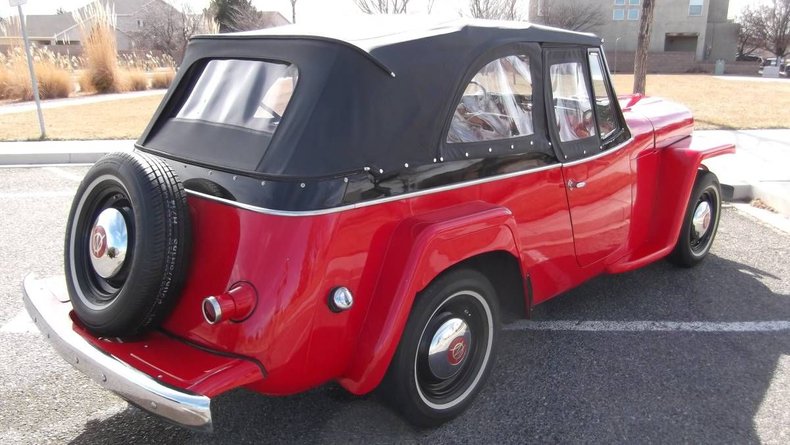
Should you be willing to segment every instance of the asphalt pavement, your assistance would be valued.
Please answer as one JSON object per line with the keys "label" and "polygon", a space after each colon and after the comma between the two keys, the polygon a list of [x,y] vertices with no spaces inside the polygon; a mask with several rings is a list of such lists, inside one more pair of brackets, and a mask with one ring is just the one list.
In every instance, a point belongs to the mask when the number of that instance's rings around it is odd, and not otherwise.
{"label": "asphalt pavement", "polygon": [[650,443],[790,443],[790,297],[790,236],[732,208],[726,208],[710,257],[696,269],[677,269],[662,261],[635,272],[598,278],[536,308],[533,321],[508,325],[503,332],[494,371],[489,382],[471,408],[459,418],[436,429],[416,430],[383,405],[375,394],[356,398],[333,383],[293,397],[272,398],[241,390],[226,394],[213,401],[215,433],[210,435],[179,428],[130,406],[67,365],[41,336],[22,308],[20,282],[31,271],[43,276],[61,274],[63,236],[70,200],[87,167],[0,168],[0,341],[5,346],[0,374],[0,443],[144,444],[149,443],[187,444],[292,443]]}

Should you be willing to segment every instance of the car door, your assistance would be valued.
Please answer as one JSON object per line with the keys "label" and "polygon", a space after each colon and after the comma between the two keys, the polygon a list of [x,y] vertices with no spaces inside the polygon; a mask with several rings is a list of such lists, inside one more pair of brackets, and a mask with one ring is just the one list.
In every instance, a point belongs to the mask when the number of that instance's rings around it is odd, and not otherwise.
{"label": "car door", "polygon": [[631,187],[634,176],[630,166],[628,153],[623,148],[627,133],[605,72],[603,60],[599,51],[573,47],[548,48],[544,51],[547,85],[549,124],[551,137],[563,164],[562,170],[570,212],[576,258],[579,265],[585,267],[596,263],[625,247],[628,237],[632,198]]}

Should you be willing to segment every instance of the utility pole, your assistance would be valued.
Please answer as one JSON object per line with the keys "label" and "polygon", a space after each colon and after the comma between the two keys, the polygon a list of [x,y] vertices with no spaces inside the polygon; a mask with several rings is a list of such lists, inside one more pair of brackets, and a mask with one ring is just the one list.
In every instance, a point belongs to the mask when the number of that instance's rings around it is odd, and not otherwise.
{"label": "utility pole", "polygon": [[45,125],[40,100],[38,84],[35,72],[26,26],[24,15],[22,9],[22,5],[26,3],[27,0],[9,0],[9,5],[12,7],[17,6],[20,20],[20,26],[23,37],[27,60],[29,70],[33,89],[34,99],[36,104],[41,133],[40,138],[42,140],[46,138]]}
{"label": "utility pole", "polygon": [[634,77],[633,94],[645,94],[646,87],[647,59],[650,42],[654,9],[655,4],[654,0],[643,0],[641,12],[640,29],[634,64]]}

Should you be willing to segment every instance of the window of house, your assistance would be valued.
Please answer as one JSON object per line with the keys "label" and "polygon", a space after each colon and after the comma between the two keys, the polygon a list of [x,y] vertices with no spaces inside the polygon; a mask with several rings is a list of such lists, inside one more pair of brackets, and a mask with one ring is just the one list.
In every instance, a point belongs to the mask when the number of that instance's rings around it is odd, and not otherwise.
{"label": "window of house", "polygon": [[592,107],[588,91],[588,85],[582,63],[576,62],[565,62],[551,65],[549,70],[557,129],[561,142],[569,142],[596,136],[596,131]]}
{"label": "window of house", "polygon": [[631,5],[640,5],[640,0],[628,0],[628,4]]}
{"label": "window of house", "polygon": [[705,0],[689,0],[689,16],[701,16],[703,11],[703,1]]}
{"label": "window of house", "polygon": [[640,10],[637,8],[629,8],[627,12],[627,19],[632,21],[639,20],[639,16]]}
{"label": "window of house", "polygon": [[622,6],[625,5],[626,0],[614,0],[614,5],[618,6]]}
{"label": "window of house", "polygon": [[472,142],[513,138],[533,134],[532,101],[532,81],[528,56],[523,55],[512,55],[495,60],[489,63],[478,72],[467,86],[453,116],[447,138],[448,143]]}
{"label": "window of house", "polygon": [[617,21],[621,21],[625,19],[625,10],[622,8],[614,8],[613,11],[613,20]]}

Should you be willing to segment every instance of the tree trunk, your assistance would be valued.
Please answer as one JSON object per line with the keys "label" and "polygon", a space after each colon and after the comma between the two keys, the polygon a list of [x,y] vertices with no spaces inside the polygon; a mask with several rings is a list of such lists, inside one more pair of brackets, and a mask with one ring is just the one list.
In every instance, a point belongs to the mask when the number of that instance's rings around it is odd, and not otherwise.
{"label": "tree trunk", "polygon": [[654,9],[654,0],[643,0],[643,4],[641,13],[640,30],[637,49],[635,54],[634,67],[634,80],[633,93],[645,95],[646,85],[647,63],[648,51],[652,29],[652,25]]}

